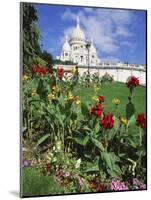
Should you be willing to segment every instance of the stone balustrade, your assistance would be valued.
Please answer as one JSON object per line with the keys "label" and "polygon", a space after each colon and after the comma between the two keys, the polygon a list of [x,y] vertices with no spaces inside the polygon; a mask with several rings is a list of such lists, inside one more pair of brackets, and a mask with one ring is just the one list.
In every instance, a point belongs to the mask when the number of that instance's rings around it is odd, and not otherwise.
{"label": "stone balustrade", "polygon": [[[103,65],[101,66],[89,66],[89,70],[90,74],[97,73],[100,75],[98,76],[102,76],[106,73],[112,75],[115,81],[124,82],[124,84],[129,76],[134,76],[138,78],[139,78],[140,82],[141,85],[145,86],[146,84],[146,68],[142,66],[138,67],[133,66],[119,65],[121,66],[111,65],[106,65],[108,66]],[[88,71],[88,66],[77,66],[78,68],[79,75],[81,75],[81,76],[86,72]],[[62,67],[66,70],[72,69],[73,65],[56,65],[53,67],[57,68],[58,67]]]}

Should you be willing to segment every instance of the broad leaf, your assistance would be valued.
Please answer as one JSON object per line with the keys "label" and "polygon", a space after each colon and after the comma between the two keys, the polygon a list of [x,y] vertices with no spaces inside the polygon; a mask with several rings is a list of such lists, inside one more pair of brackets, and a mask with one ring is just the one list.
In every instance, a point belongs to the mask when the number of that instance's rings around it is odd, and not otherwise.
{"label": "broad leaf", "polygon": [[134,115],[135,111],[135,107],[133,103],[129,100],[129,102],[126,106],[126,119],[128,120]]}
{"label": "broad leaf", "polygon": [[105,150],[101,142],[94,138],[91,138],[92,142],[99,150],[104,151]]}
{"label": "broad leaf", "polygon": [[50,137],[50,134],[47,134],[43,136],[38,140],[37,145],[38,146]]}
{"label": "broad leaf", "polygon": [[135,115],[132,115],[128,122],[128,126],[132,126],[132,125],[136,124],[136,120]]}
{"label": "broad leaf", "polygon": [[89,139],[89,136],[87,135],[85,135],[81,133],[75,133],[75,134],[71,139],[75,141],[77,143],[83,146],[84,146],[88,143]]}
{"label": "broad leaf", "polygon": [[99,162],[100,158],[101,157],[97,156],[94,161],[95,162],[88,162],[86,168],[87,169],[83,171],[85,172],[95,172],[99,171]]}

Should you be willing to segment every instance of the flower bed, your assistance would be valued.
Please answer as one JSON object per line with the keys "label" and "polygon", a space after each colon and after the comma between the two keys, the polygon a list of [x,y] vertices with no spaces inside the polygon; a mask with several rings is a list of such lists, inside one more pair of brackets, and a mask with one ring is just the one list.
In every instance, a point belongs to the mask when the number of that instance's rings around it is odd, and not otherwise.
{"label": "flower bed", "polygon": [[[24,74],[23,79],[23,138],[23,170],[27,168],[34,170],[38,170],[42,177],[47,176],[51,176],[54,180],[62,188],[61,193],[99,192],[129,190],[146,189],[146,127],[145,104],[143,107],[144,109],[138,112],[135,100],[137,96],[135,92],[140,83],[136,77],[130,77],[122,89],[127,89],[127,101],[125,106],[121,108],[120,105],[123,99],[118,99],[116,96],[112,99],[103,95],[103,90],[100,82],[96,82],[96,77],[90,81],[86,79],[86,84],[79,78],[76,69],[72,69],[70,77],[65,75],[63,68],[59,68],[50,75],[46,67],[41,67],[33,65],[31,74]],[[86,88],[87,91],[91,90],[92,94],[91,98],[81,99],[80,91],[78,96],[79,88]],[[112,94],[112,85],[112,81],[107,84]],[[108,102],[112,108],[107,111]]]}

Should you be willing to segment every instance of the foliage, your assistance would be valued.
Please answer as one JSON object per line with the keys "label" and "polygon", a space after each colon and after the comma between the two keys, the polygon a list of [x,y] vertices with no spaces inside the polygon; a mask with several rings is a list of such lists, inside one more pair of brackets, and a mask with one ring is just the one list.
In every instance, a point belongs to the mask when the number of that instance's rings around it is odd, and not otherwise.
{"label": "foliage", "polygon": [[34,6],[35,5],[24,3],[22,5],[23,16],[22,21],[23,21],[22,34],[22,39],[23,45],[22,43],[23,53],[23,66],[24,72],[30,72],[30,67],[33,63],[34,64],[42,66],[51,66],[53,58],[52,57],[50,53],[49,55],[46,51],[42,52],[39,42],[41,37],[38,26],[37,25],[38,18],[37,11]]}
{"label": "foliage", "polygon": [[53,62],[55,64],[69,65],[75,65],[77,64],[71,61],[63,61],[59,59],[54,59]]}
{"label": "foliage", "polygon": [[112,83],[114,79],[113,80],[113,76],[107,73],[105,73],[102,77],[101,82],[104,83]]}
{"label": "foliage", "polygon": [[32,4],[28,4],[24,3],[26,4],[22,4],[23,14],[23,50],[23,61],[24,65],[30,66],[29,65],[33,64],[33,57],[37,58],[40,53],[41,52],[39,44],[40,33],[37,27],[36,23],[38,19],[37,12],[33,5]]}
{"label": "foliage", "polygon": [[50,72],[52,70],[53,58],[51,54],[46,51],[45,51],[41,52],[41,53],[40,57],[48,63],[46,65],[49,69]]}
{"label": "foliage", "polygon": [[[74,79],[66,77],[62,68],[58,68],[53,74],[46,73],[42,74],[34,73],[23,81],[23,140],[25,144],[33,145],[35,154],[33,157],[37,158],[36,166],[44,175],[49,176],[53,175],[62,188],[64,193],[99,191],[104,191],[113,190],[117,187],[111,187],[111,183],[119,188],[134,189],[132,182],[133,178],[137,178],[141,179],[141,183],[145,184],[146,180],[145,176],[146,170],[146,154],[145,150],[146,124],[145,114],[141,113],[136,117],[135,94],[134,88],[132,92],[127,90],[128,101],[124,107],[125,117],[120,110],[121,101],[117,98],[109,99],[112,107],[113,111],[106,112],[105,108],[108,107],[106,103],[108,96],[104,97],[98,88],[95,79],[92,79],[89,87],[93,86],[92,91],[96,98],[84,97],[87,99],[84,101],[76,90],[79,86],[79,81],[77,84],[78,87],[75,87]],[[30,166],[33,158],[29,157],[25,154],[23,158],[29,160]],[[140,171],[142,172],[141,177],[138,176]],[[125,188],[120,185],[125,183]],[[105,178],[102,178],[102,173]],[[82,183],[84,183],[84,188]]]}

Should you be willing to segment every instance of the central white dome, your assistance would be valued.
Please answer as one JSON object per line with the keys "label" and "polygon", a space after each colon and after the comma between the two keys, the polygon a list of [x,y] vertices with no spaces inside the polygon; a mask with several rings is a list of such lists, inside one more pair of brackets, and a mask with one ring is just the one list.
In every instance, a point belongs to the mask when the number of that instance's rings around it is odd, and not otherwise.
{"label": "central white dome", "polygon": [[73,39],[80,40],[85,40],[85,35],[83,31],[81,30],[79,22],[79,18],[77,18],[77,25],[73,32],[71,36],[71,40],[75,40]]}

